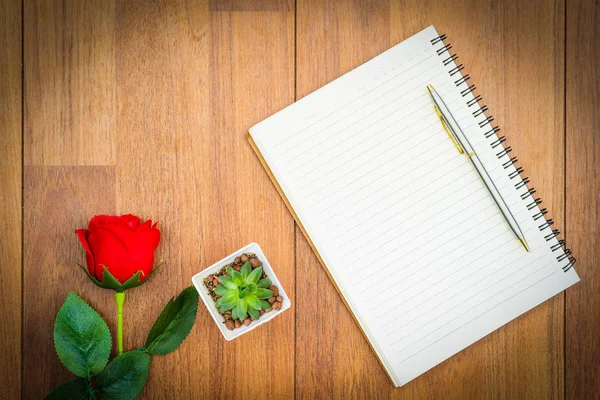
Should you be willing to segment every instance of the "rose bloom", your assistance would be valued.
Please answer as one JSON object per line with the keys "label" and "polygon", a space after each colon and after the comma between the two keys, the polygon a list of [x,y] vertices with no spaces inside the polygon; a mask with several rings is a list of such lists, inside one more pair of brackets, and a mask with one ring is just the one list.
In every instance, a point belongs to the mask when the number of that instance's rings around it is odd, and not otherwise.
{"label": "rose bloom", "polygon": [[144,280],[152,271],[154,267],[154,253],[160,241],[160,232],[150,219],[142,224],[139,217],[129,214],[120,216],[112,216],[100,215],[93,217],[90,221],[87,229],[80,229],[76,231],[79,239],[86,251],[86,260],[88,272],[102,283],[104,267],[106,267],[119,282],[124,283],[140,270],[140,281]]}

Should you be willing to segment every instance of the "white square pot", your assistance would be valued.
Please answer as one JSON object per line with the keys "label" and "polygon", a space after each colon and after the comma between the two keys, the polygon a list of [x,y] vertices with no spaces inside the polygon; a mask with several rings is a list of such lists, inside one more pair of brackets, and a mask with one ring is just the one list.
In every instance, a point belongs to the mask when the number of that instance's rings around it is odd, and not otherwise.
{"label": "white square pot", "polygon": [[[192,279],[194,285],[211,315],[221,331],[225,339],[229,341],[243,334],[248,332],[269,321],[286,310],[291,307],[291,302],[261,249],[259,245],[253,242],[219,261],[208,268],[195,275]],[[209,275],[216,273],[224,266],[233,262],[235,258],[242,255],[244,253],[254,253],[262,263],[263,270],[274,286],[279,289],[279,295],[283,297],[282,308],[265,314],[257,320],[252,322],[249,326],[243,325],[239,328],[230,331],[224,324],[225,320],[215,306],[215,303],[211,297],[208,290],[204,285],[204,279]]]}

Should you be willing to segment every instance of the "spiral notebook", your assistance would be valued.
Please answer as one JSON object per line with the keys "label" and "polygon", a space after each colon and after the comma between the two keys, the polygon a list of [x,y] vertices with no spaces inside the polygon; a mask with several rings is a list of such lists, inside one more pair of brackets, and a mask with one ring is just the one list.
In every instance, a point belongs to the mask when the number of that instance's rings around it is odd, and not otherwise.
{"label": "spiral notebook", "polygon": [[[580,280],[572,266],[576,262],[547,217],[533,189],[529,189],[510,147],[506,146],[480,100],[446,38],[431,26],[249,129],[248,139],[290,210],[396,387],[403,385],[522,314]],[[479,156],[522,229],[532,251],[526,252],[510,229],[479,176],[467,159],[458,153],[439,121],[426,88],[430,83],[438,90]]]}

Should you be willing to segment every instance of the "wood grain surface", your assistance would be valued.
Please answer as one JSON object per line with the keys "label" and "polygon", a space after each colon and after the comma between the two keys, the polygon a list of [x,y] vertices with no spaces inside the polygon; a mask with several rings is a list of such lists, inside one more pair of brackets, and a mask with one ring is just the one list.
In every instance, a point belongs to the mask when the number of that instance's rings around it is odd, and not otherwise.
{"label": "wood grain surface", "polygon": [[22,48],[21,5],[20,0],[12,0],[0,2],[0,222],[0,306],[2,322],[0,324],[0,383],[0,398],[18,398],[21,392],[21,329],[22,295],[21,281],[22,265],[21,207],[22,161],[22,87],[21,52]]}
{"label": "wood grain surface", "polygon": [[588,399],[600,397],[600,270],[600,150],[600,49],[598,45],[600,38],[600,3],[576,0],[567,3],[566,69],[566,177],[567,181],[566,212],[566,237],[578,260],[576,267],[582,281],[567,292],[565,308],[566,316],[566,380],[565,394],[568,399]]}
{"label": "wood grain surface", "polygon": [[[260,243],[292,301],[292,308],[269,323],[230,343],[224,340],[202,303],[192,333],[177,352],[153,359],[149,380],[140,398],[345,398],[484,398],[503,399],[594,398],[600,391],[600,237],[598,233],[600,176],[600,4],[593,0],[480,1],[204,0],[130,1],[102,0],[6,0],[0,6],[0,119],[2,132],[0,166],[0,303],[2,308],[0,399],[38,399],[70,377],[53,350],[52,323],[68,291],[76,291],[106,318],[111,330],[117,329],[113,293],[94,287],[73,263],[85,258],[73,232],[97,213],[132,213],[158,221],[163,234],[158,253],[166,262],[149,283],[128,292],[124,314],[125,349],[142,346],[148,329],[168,299],[190,284],[191,276],[251,241]],[[244,137],[249,127],[431,24],[448,38],[495,119],[552,217],[575,253],[581,282],[493,333],[403,387],[394,388],[292,218]]]}

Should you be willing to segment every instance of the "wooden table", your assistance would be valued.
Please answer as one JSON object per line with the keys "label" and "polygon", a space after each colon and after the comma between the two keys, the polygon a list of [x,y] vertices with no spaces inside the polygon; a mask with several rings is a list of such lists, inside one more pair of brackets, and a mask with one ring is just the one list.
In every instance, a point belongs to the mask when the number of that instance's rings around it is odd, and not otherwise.
{"label": "wooden table", "polygon": [[[93,286],[72,262],[84,262],[84,253],[73,232],[95,214],[133,213],[160,221],[164,239],[158,252],[167,262],[148,284],[130,291],[125,306],[125,348],[141,346],[149,327],[168,299],[190,284],[190,276],[251,241],[260,243],[293,301],[292,308],[268,324],[232,342],[225,342],[202,303],[192,333],[177,352],[153,360],[143,398],[529,398],[597,398],[600,388],[600,127],[600,6],[597,0],[481,1],[414,1],[388,2],[280,0],[215,1],[5,0],[0,6],[0,167],[0,302],[3,311],[0,327],[0,397],[37,399],[71,376],[54,355],[52,322],[68,291],[78,292],[106,318],[112,330],[116,327],[113,293]],[[490,335],[400,389],[394,389],[244,138],[250,126],[431,24],[447,35],[526,171],[577,258],[581,282]]]}

